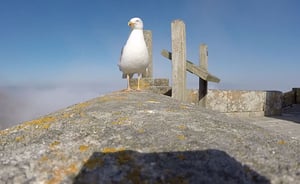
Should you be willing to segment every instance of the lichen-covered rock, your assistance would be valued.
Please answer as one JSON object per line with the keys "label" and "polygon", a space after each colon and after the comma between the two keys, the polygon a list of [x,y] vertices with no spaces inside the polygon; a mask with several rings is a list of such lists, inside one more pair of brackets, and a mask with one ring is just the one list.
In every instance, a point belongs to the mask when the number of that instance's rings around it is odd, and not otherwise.
{"label": "lichen-covered rock", "polygon": [[199,107],[179,102],[169,97],[146,92],[116,92],[79,104],[75,105],[43,117],[0,132],[0,183],[295,183],[300,180],[300,147],[299,140],[290,138],[254,125],[248,124]]}

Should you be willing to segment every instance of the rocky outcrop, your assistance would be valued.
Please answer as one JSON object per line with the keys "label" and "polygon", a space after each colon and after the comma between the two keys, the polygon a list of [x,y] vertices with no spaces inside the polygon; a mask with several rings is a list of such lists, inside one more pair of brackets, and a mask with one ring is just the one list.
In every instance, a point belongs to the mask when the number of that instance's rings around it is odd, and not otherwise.
{"label": "rocky outcrop", "polygon": [[0,183],[295,183],[300,180],[300,147],[299,140],[291,139],[275,132],[258,127],[199,107],[177,101],[167,96],[145,92],[116,92],[75,105],[40,118],[0,132]]}

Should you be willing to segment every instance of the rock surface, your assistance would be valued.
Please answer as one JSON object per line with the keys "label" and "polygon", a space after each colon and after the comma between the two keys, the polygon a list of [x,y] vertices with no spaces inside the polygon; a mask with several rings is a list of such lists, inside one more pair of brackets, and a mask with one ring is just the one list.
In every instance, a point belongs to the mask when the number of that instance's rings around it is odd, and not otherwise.
{"label": "rock surface", "polygon": [[238,120],[195,106],[176,101],[169,97],[146,92],[116,92],[75,105],[43,117],[0,132],[0,183],[297,183],[300,179],[300,145],[298,139],[292,139],[277,132],[271,131],[252,124],[244,123]]}

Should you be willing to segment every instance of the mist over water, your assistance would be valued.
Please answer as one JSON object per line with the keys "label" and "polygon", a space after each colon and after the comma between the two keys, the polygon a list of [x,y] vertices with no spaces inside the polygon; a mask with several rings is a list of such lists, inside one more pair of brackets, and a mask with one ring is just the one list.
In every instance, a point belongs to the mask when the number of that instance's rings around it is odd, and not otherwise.
{"label": "mist over water", "polygon": [[94,98],[110,91],[106,86],[102,86],[95,84],[89,84],[87,85],[69,85],[37,86],[26,87],[22,86],[12,87],[0,87],[0,130],[34,119],[67,107],[74,104],[82,102]]}

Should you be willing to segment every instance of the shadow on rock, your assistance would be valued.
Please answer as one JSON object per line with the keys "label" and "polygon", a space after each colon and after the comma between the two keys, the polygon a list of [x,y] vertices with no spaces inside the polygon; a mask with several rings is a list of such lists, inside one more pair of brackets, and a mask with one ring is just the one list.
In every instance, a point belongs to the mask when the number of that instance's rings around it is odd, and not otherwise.
{"label": "shadow on rock", "polygon": [[88,183],[198,183],[250,183],[271,183],[268,179],[254,171],[247,166],[243,165],[223,151],[210,149],[211,150],[196,151],[174,152],[150,153],[141,153],[129,150],[105,153],[101,152],[95,152],[83,166],[80,172],[76,177],[73,184]]}
{"label": "shadow on rock", "polygon": [[289,106],[285,107],[282,109],[282,113],[281,116],[272,116],[272,118],[281,119],[281,120],[285,120],[300,124],[300,104],[292,104]]}

